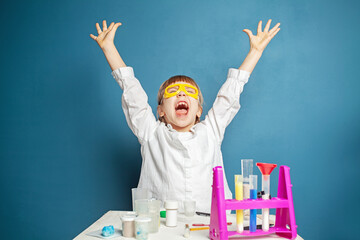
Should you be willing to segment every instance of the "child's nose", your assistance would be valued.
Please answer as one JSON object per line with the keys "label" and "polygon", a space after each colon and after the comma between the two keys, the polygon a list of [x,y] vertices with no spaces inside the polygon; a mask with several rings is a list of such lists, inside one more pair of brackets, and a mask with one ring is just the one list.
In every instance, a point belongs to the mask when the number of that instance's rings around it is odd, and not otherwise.
{"label": "child's nose", "polygon": [[186,96],[186,94],[182,91],[180,91],[177,95],[178,97],[182,96]]}

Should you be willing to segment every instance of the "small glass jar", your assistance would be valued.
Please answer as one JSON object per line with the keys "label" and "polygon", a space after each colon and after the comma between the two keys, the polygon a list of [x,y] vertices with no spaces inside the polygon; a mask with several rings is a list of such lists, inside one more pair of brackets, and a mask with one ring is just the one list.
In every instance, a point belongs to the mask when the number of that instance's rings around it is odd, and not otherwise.
{"label": "small glass jar", "polygon": [[148,238],[149,229],[149,225],[151,221],[151,218],[147,217],[137,217],[135,220],[135,233],[136,239],[141,240],[147,240]]}
{"label": "small glass jar", "polygon": [[122,233],[124,237],[133,238],[135,235],[135,218],[134,216],[126,215],[121,218],[122,222]]}

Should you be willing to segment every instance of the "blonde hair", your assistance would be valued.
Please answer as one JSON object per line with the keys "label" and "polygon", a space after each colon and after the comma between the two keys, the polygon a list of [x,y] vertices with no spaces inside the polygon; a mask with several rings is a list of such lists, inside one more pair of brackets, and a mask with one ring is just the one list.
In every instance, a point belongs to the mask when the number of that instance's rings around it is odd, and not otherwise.
{"label": "blonde hair", "polygon": [[[187,76],[181,75],[176,75],[163,82],[159,89],[157,98],[158,104],[159,105],[163,104],[162,103],[165,90],[168,86],[177,82],[185,82],[190,84],[194,86],[198,89],[198,98],[199,106],[202,108],[204,102],[202,94],[200,89],[196,82],[191,78]],[[159,120],[164,123],[167,124],[167,123],[164,117],[162,117],[158,116]],[[196,125],[196,123],[200,122],[200,117],[196,116],[195,123]]]}

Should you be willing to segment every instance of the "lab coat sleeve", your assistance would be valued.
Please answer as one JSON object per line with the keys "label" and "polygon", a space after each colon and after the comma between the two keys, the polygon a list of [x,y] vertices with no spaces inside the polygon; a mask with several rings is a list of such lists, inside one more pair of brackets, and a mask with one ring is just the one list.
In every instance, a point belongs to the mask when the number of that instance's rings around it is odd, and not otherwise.
{"label": "lab coat sleeve", "polygon": [[240,108],[240,94],[242,93],[244,86],[248,81],[250,74],[249,72],[232,68],[229,68],[227,79],[219,91],[212,107],[205,118],[204,122],[210,129],[213,133],[216,139],[221,143],[223,139],[226,128],[232,120]]}
{"label": "lab coat sleeve", "polygon": [[155,117],[149,104],[148,103],[148,98],[145,92],[137,78],[135,77],[134,72],[132,67],[124,67],[116,69],[112,73],[112,75],[118,83],[123,91],[122,100],[122,107],[128,124],[133,133],[135,134],[139,141],[141,143],[148,140],[154,132],[157,124]]}

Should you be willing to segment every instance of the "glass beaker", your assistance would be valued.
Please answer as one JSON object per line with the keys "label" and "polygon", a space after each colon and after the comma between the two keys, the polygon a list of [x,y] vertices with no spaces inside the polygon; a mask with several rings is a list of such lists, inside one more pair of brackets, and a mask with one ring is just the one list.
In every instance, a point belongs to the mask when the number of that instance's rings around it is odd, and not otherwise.
{"label": "glass beaker", "polygon": [[158,232],[160,223],[160,209],[161,201],[159,200],[152,199],[148,201],[148,214],[151,219],[151,221],[149,224],[149,232],[152,233]]}
{"label": "glass beaker", "polygon": [[146,188],[132,188],[132,197],[133,211],[135,211],[135,200],[142,199],[150,199],[151,197],[150,191]]}
{"label": "glass beaker", "polygon": [[187,200],[185,201],[184,202],[184,213],[186,217],[193,217],[195,215],[196,207],[196,201],[192,200]]}

